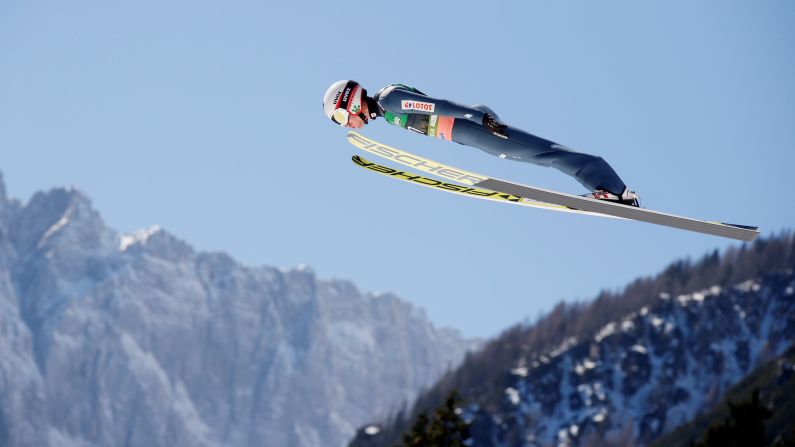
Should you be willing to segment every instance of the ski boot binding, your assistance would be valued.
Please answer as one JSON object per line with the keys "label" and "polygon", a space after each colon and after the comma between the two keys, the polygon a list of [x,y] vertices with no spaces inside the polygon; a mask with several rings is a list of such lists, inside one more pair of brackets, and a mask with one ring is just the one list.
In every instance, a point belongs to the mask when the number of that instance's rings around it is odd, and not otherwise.
{"label": "ski boot binding", "polygon": [[635,192],[625,188],[622,194],[618,196],[605,190],[596,190],[588,194],[583,195],[584,197],[588,197],[600,200],[603,200],[629,206],[640,207],[640,197]]}

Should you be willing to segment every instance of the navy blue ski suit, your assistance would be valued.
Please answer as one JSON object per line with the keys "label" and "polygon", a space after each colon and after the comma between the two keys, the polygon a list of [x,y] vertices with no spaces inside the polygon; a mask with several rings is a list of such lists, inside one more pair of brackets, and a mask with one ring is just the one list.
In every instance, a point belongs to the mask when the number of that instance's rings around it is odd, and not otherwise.
{"label": "navy blue ski suit", "polygon": [[477,148],[495,156],[555,168],[573,177],[590,191],[601,189],[617,195],[621,194],[626,186],[609,164],[600,157],[578,152],[510,126],[504,129],[505,138],[497,136],[482,124],[486,113],[499,120],[498,116],[486,106],[463,106],[453,102],[429,97],[415,88],[400,84],[392,84],[378,91],[373,97],[379,108],[378,114],[391,124],[426,135],[439,138]]}

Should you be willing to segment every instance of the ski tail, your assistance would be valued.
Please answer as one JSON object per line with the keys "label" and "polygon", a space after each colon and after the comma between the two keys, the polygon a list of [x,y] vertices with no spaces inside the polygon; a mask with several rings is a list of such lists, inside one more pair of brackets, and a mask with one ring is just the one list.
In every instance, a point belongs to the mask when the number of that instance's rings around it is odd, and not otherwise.
{"label": "ski tail", "polygon": [[721,222],[719,222],[723,225],[725,225],[742,229],[752,231],[758,231],[759,226],[752,226],[736,224]]}

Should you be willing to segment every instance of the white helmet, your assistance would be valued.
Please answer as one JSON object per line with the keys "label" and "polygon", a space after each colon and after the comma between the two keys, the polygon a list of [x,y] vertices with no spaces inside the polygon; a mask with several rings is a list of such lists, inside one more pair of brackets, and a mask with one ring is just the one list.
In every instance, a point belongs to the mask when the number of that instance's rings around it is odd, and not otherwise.
{"label": "white helmet", "polygon": [[[364,95],[366,99],[366,92],[359,83],[351,80],[340,80],[331,85],[326,92],[324,96],[323,103],[324,112],[327,117],[336,123],[345,126],[348,121],[349,114],[357,115],[362,114],[362,100]],[[366,122],[367,119],[362,115]]]}

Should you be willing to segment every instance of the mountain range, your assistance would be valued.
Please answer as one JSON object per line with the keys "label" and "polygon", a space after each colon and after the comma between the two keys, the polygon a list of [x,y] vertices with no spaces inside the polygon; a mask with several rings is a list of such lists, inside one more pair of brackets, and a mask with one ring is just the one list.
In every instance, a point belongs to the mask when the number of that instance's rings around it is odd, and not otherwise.
{"label": "mountain range", "polygon": [[106,226],[86,195],[75,189],[60,188],[35,194],[26,205],[8,197],[0,175],[0,446],[342,446],[352,437],[357,426],[409,400],[458,363],[477,344],[453,330],[434,327],[421,310],[391,294],[362,293],[351,281],[319,279],[310,268],[246,267],[223,253],[196,252],[190,245],[157,226],[124,235]]}
{"label": "mountain range", "polygon": [[107,226],[84,193],[69,187],[37,193],[26,204],[8,197],[0,175],[0,445],[17,446],[169,446],[262,445],[306,447],[345,445],[357,447],[395,446],[417,416],[438,406],[453,388],[465,399],[457,413],[470,425],[471,445],[500,447],[531,446],[663,445],[692,442],[719,416],[727,398],[741,398],[753,383],[762,389],[763,404],[784,410],[774,413],[773,424],[781,430],[793,425],[788,411],[793,405],[779,386],[792,380],[792,351],[795,341],[795,237],[789,232],[706,255],[700,261],[678,260],[654,277],[638,279],[619,292],[604,292],[591,301],[562,303],[534,322],[518,324],[484,344],[466,339],[454,330],[434,327],[422,311],[393,295],[360,292],[351,281],[319,278],[310,268],[247,267],[223,253],[200,252],[157,225],[125,235]]}

